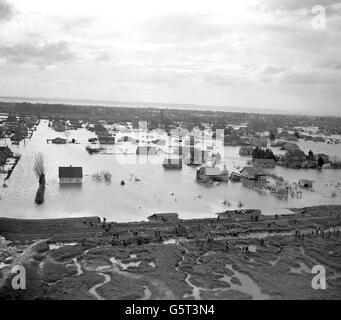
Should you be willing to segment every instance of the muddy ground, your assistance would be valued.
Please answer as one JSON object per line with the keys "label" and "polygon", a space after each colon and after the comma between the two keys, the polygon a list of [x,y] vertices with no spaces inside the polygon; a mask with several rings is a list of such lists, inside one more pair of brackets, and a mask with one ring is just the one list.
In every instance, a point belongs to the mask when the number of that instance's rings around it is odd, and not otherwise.
{"label": "muddy ground", "polygon": [[[341,299],[341,206],[325,206],[293,210],[295,215],[264,218],[257,222],[243,221],[235,222],[210,219],[192,220],[158,224],[146,223],[104,224],[97,218],[49,220],[22,220],[0,219],[0,235],[11,241],[5,249],[0,249],[0,299]],[[18,263],[26,267],[27,290],[13,290],[11,286],[11,268]],[[326,268],[327,290],[312,289],[312,267],[316,265],[322,265]]]}

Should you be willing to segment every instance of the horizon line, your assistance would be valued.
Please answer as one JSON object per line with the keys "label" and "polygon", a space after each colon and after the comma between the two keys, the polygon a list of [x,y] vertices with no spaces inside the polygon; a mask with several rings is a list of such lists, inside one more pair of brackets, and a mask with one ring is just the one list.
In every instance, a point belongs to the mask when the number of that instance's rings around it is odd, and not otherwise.
{"label": "horizon line", "polygon": [[[0,96],[0,101],[0,102],[37,103],[51,104],[58,103],[65,105],[99,107],[121,107],[119,106],[111,106],[105,104],[119,104],[128,105],[123,107],[132,107],[149,108],[153,107],[157,109],[161,109],[165,108],[170,109],[203,111],[222,112],[231,113],[268,114],[286,115],[315,117],[313,116],[324,117],[333,117],[340,118],[341,115],[322,114],[314,113],[309,114],[304,111],[301,113],[286,111],[282,109],[277,110],[272,108],[258,108],[246,107],[228,106],[206,105],[174,102],[157,102],[113,100],[99,100],[83,98],[57,98],[37,97],[15,96]],[[221,110],[224,108],[229,108],[233,110]],[[13,100],[11,101],[1,101],[2,100]],[[21,101],[14,101],[18,99]],[[47,100],[45,101],[38,101],[40,100]],[[135,104],[138,106],[131,106]]]}

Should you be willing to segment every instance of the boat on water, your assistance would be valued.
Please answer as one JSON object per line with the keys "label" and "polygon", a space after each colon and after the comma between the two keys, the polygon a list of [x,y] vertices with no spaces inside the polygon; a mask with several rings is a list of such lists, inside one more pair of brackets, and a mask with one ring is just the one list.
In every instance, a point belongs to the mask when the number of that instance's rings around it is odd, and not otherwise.
{"label": "boat on water", "polygon": [[86,149],[87,150],[89,154],[98,153],[103,149],[97,145],[98,146],[87,146]]}

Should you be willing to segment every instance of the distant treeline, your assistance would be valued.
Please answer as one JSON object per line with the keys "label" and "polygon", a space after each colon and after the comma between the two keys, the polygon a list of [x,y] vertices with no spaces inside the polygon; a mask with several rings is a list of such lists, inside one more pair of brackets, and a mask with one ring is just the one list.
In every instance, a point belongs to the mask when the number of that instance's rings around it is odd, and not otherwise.
{"label": "distant treeline", "polygon": [[106,120],[110,123],[132,121],[135,127],[138,121],[148,121],[148,126],[150,129],[158,127],[162,127],[166,129],[171,125],[176,125],[180,123],[189,130],[196,126],[203,128],[203,123],[208,123],[212,124],[214,129],[222,129],[229,125],[238,125],[244,122],[248,122],[248,130],[257,132],[267,130],[276,130],[278,127],[291,128],[298,126],[313,126],[330,133],[341,134],[341,118],[337,117],[330,117],[295,115],[285,115],[263,114],[233,112],[192,110],[186,109],[162,109],[151,107],[146,108],[142,107],[109,107],[59,104],[29,103],[24,102],[20,103],[0,102],[0,112],[26,116],[36,116],[42,118],[54,118],[82,120],[91,121]]}

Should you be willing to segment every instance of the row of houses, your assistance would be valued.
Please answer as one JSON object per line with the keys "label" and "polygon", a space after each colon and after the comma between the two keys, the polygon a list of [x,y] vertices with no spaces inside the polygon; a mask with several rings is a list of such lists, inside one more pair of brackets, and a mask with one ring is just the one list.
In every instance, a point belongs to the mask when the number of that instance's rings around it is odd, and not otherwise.
{"label": "row of houses", "polygon": [[38,118],[32,117],[18,117],[14,115],[8,115],[7,119],[0,123],[0,138],[6,137],[10,137],[12,144],[19,144],[20,141],[26,138],[31,136],[39,122]]}
{"label": "row of houses", "polygon": [[8,158],[9,158],[13,157],[13,153],[9,147],[7,146],[0,146],[0,167],[5,165]]}
{"label": "row of houses", "polygon": [[56,120],[52,123],[52,128],[57,132],[65,132],[66,127],[65,126],[65,122]]}
{"label": "row of houses", "polygon": [[[275,167],[275,165],[276,163],[274,158],[262,159],[264,158],[253,158],[252,162],[255,167],[264,167],[271,168]],[[239,154],[242,156],[253,156],[254,150],[255,152],[255,147],[251,146],[242,146],[239,150]]]}
{"label": "row of houses", "polygon": [[241,136],[234,133],[233,134],[227,135],[224,136],[224,145],[227,146],[243,146],[266,147],[268,143],[268,139],[266,137],[250,136]]}
{"label": "row of houses", "polygon": [[247,167],[243,168],[240,172],[232,172],[230,176],[226,169],[221,169],[218,167],[211,167],[203,166],[198,169],[196,173],[196,177],[197,181],[201,182],[216,181],[226,181],[229,179],[233,181],[239,181],[242,179],[257,181],[267,181],[269,174],[261,168],[253,167]]}
{"label": "row of houses", "polygon": [[[229,210],[217,213],[218,220],[222,220],[234,222],[247,221],[259,221],[262,215],[261,210],[255,209],[241,209],[239,210]],[[166,223],[175,223],[179,221],[178,213],[156,213],[148,217],[149,222]]]}
{"label": "row of houses", "polygon": [[138,146],[136,150],[136,154],[139,155],[155,155],[157,154],[157,150],[156,146],[152,146],[147,145],[143,146]]}
{"label": "row of houses", "polygon": [[258,221],[261,217],[261,210],[255,209],[243,209],[239,210],[229,210],[222,212],[218,213],[218,220],[225,220],[238,222],[241,221]]}

